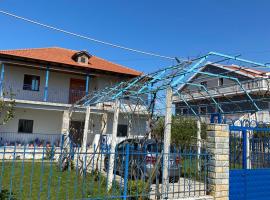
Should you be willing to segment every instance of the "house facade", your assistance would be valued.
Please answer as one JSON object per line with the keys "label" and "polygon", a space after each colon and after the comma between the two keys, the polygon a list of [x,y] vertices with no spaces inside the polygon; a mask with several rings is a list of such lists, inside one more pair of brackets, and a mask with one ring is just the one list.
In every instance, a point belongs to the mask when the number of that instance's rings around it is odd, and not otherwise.
{"label": "house facade", "polygon": [[197,114],[200,118],[208,122],[211,114],[218,113],[222,114],[224,118],[228,120],[245,119],[268,122],[270,122],[270,118],[269,114],[270,110],[270,72],[258,70],[256,69],[233,65],[228,66],[217,64],[208,64],[198,70],[198,72],[194,73],[179,90],[182,97],[176,96],[174,97],[174,101],[176,109],[176,114],[185,116]]}
{"label": "house facade", "polygon": [[[0,50],[1,73],[0,80],[0,90],[1,98],[6,101],[15,100],[15,117],[6,124],[0,127],[0,134],[1,144],[11,145],[28,143],[32,145],[44,143],[59,145],[61,135],[63,119],[63,113],[74,103],[87,94],[92,94],[96,91],[115,84],[122,81],[126,81],[142,74],[135,70],[113,63],[92,55],[85,51],[77,51],[56,47],[44,48],[13,50]],[[96,136],[101,133],[110,135],[112,130],[112,126],[113,110],[109,105],[107,109],[93,106],[91,110],[90,125],[87,144],[92,145]],[[142,116],[138,118],[140,129],[136,128],[139,124],[133,125],[121,112],[119,116],[118,135],[119,140],[126,138],[145,134],[146,124],[146,119]],[[79,141],[83,131],[86,108],[80,107],[73,113],[70,125],[71,129],[78,133]],[[102,118],[106,113],[107,122],[106,129],[102,129]]]}

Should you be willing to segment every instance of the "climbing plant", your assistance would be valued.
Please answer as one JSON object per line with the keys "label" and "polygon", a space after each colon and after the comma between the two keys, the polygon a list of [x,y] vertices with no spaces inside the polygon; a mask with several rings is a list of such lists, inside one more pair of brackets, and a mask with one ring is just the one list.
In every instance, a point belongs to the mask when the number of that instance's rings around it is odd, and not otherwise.
{"label": "climbing plant", "polygon": [[[5,124],[9,121],[14,118],[15,108],[15,100],[13,99],[14,95],[10,90],[9,94],[8,92],[4,92],[2,96],[4,97],[0,98],[0,126]],[[7,97],[9,98],[4,98]]]}

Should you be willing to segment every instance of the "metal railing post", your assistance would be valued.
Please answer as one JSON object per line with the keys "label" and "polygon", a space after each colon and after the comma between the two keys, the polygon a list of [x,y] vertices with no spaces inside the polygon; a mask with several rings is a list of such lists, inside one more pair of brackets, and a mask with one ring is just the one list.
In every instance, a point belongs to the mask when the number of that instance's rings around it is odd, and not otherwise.
{"label": "metal railing post", "polygon": [[124,193],[123,195],[125,200],[127,199],[128,181],[128,176],[129,168],[128,170],[129,166],[129,150],[130,148],[128,143],[126,146],[125,166],[124,179]]}
{"label": "metal railing post", "polygon": [[246,130],[242,130],[243,142],[243,152],[242,157],[243,155],[242,160],[242,167],[243,169],[247,169],[247,132]]}

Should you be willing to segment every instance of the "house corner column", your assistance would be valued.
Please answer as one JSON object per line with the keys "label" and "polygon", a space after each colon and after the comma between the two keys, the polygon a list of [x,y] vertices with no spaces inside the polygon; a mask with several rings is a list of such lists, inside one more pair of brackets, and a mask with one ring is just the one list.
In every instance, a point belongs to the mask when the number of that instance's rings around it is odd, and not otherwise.
{"label": "house corner column", "polygon": [[229,200],[229,126],[225,124],[209,124],[207,128],[207,150],[210,155],[209,162],[209,168],[208,179],[209,185],[210,195],[214,197],[215,200]]}

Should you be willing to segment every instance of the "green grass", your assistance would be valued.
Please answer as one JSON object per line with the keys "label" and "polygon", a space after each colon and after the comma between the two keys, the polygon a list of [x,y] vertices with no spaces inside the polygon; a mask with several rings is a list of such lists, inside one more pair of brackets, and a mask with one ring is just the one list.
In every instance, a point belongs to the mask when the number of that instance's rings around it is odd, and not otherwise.
{"label": "green grass", "polygon": [[11,187],[16,199],[48,199],[48,197],[51,199],[69,199],[96,198],[100,198],[113,195],[115,196],[120,194],[119,189],[115,186],[108,194],[106,191],[106,179],[101,174],[95,173],[91,174],[87,173],[85,177],[79,175],[79,172],[75,170],[69,170],[62,172],[58,169],[55,163],[44,162],[43,165],[41,162],[32,164],[30,161],[24,162],[24,170],[23,167],[22,161],[18,161],[13,163],[9,161],[5,161],[0,163],[0,182],[2,185],[2,189],[10,190]]}

